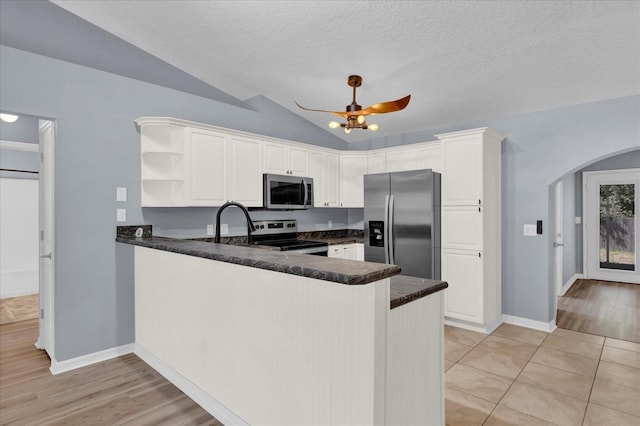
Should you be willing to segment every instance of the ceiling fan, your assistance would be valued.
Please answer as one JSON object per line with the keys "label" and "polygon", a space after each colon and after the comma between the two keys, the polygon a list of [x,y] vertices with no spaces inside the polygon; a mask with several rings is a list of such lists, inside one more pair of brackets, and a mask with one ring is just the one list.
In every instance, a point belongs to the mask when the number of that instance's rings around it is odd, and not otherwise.
{"label": "ceiling fan", "polygon": [[349,134],[353,128],[365,129],[376,131],[380,127],[376,124],[367,124],[366,120],[366,116],[399,111],[405,108],[411,99],[411,94],[397,100],[374,104],[364,109],[356,101],[356,88],[362,86],[362,77],[355,75],[350,75],[347,82],[349,86],[353,88],[353,99],[351,104],[346,106],[345,112],[314,109],[306,108],[295,102],[297,106],[304,110],[320,112],[329,112],[344,118],[348,121],[343,124],[332,120],[329,124],[329,128],[336,128],[340,127],[344,128],[345,133]]}

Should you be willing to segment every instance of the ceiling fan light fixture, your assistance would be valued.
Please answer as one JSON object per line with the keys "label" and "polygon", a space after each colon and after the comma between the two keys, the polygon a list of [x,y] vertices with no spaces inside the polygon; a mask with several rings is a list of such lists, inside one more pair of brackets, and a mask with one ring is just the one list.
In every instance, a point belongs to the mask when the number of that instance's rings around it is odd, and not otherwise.
{"label": "ceiling fan light fixture", "polygon": [[362,82],[362,78],[357,75],[349,75],[347,84],[353,89],[353,99],[351,104],[347,105],[344,112],[327,110],[306,108],[296,102],[295,103],[298,107],[304,110],[310,111],[331,113],[345,119],[346,123],[341,123],[333,121],[329,122],[329,128],[334,129],[340,127],[344,128],[345,133],[349,134],[353,128],[365,130],[377,131],[379,128],[378,124],[367,125],[366,120],[366,116],[393,112],[403,110],[409,103],[411,95],[408,95],[403,98],[392,101],[374,104],[364,109],[356,102],[356,88],[361,86]]}

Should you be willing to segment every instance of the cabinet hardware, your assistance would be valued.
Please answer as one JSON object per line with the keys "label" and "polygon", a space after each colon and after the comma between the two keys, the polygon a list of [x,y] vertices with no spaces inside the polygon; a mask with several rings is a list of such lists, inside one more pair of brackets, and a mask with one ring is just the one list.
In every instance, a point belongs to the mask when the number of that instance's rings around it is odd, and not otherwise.
{"label": "cabinet hardware", "polygon": [[481,212],[481,207],[478,207],[478,212]]}
{"label": "cabinet hardware", "polygon": [[479,206],[480,205],[482,204],[480,198],[478,201]]}
{"label": "cabinet hardware", "polygon": [[479,254],[479,258],[481,258],[481,254],[479,251],[478,256]]}

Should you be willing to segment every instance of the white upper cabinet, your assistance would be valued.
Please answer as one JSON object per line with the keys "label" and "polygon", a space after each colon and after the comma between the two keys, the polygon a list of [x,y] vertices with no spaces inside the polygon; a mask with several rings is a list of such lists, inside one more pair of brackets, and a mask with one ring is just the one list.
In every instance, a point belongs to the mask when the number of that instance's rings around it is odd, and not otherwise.
{"label": "white upper cabinet", "polygon": [[500,184],[501,152],[501,142],[503,137],[490,129],[485,128],[439,135],[435,135],[442,141],[442,154],[445,173],[442,178],[442,205],[483,205],[489,201],[484,199],[494,196],[496,189],[499,193]]}
{"label": "white upper cabinet", "polygon": [[416,162],[415,160],[416,154],[414,150],[410,148],[409,149],[402,147],[404,148],[397,148],[387,151],[386,156],[386,172],[395,172],[412,170],[416,170]]}
{"label": "white upper cabinet", "polygon": [[339,207],[339,155],[330,152],[320,151],[312,151],[310,154],[310,175],[314,181],[314,207]]}
{"label": "white upper cabinet", "polygon": [[262,158],[262,141],[254,138],[235,136],[228,137],[229,144],[228,153],[228,195],[229,199],[240,203],[248,207],[263,207],[263,199]]}
{"label": "white upper cabinet", "polygon": [[418,148],[415,149],[416,170],[427,169],[431,169],[436,172],[441,173],[443,172],[443,163],[442,144],[439,142],[422,143]]}
{"label": "white upper cabinet", "polygon": [[188,146],[190,170],[190,191],[189,204],[195,206],[212,206],[221,205],[228,199],[227,190],[227,144],[226,135],[205,130],[187,128]]}
{"label": "white upper cabinet", "polygon": [[305,177],[310,177],[309,165],[310,149],[280,143],[270,142],[265,142],[263,148],[263,155],[264,173],[270,173],[284,175],[291,175]]}
{"label": "white upper cabinet", "polygon": [[442,180],[442,204],[447,205],[468,205],[472,204],[481,205],[483,188],[482,181],[483,172],[482,151],[482,141],[476,136],[462,137],[444,141],[443,146],[443,158],[446,174]]}
{"label": "white upper cabinet", "polygon": [[262,196],[262,140],[241,136],[217,128],[170,118],[141,117],[136,121],[141,129],[141,207],[220,206],[230,199],[251,207],[261,207],[263,203]]}
{"label": "white upper cabinet", "polygon": [[387,171],[386,168],[386,152],[373,151],[367,155],[367,174],[383,173]]}
{"label": "white upper cabinet", "polygon": [[187,196],[186,179],[187,159],[185,159],[185,128],[177,127],[159,123],[155,123],[144,127],[141,131],[141,203],[142,207],[151,206],[179,206],[186,205]]}
{"label": "white upper cabinet", "polygon": [[362,153],[346,153],[344,152],[340,154],[340,207],[364,207],[364,176],[367,171],[367,155]]}

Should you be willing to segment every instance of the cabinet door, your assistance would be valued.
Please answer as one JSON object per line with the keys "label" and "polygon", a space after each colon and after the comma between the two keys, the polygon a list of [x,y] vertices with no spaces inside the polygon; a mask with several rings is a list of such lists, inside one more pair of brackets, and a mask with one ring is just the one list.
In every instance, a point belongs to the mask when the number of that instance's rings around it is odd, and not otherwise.
{"label": "cabinet door", "polygon": [[325,196],[325,176],[326,172],[325,167],[325,153],[315,151],[310,154],[310,177],[312,177],[314,181],[314,187],[315,193],[313,194],[314,200],[314,207],[326,207]]}
{"label": "cabinet door", "polygon": [[249,207],[263,207],[262,150],[262,141],[254,139],[235,137],[231,137],[230,140],[229,166],[230,172],[229,180],[230,184],[229,199],[240,203]]}
{"label": "cabinet door", "polygon": [[190,196],[189,205],[198,206],[220,206],[227,200],[226,164],[226,139],[225,135],[198,129],[189,129],[190,139],[189,149],[190,155]]}
{"label": "cabinet door", "polygon": [[416,169],[431,169],[442,174],[443,167],[442,150],[441,144],[437,143],[431,144],[430,142],[429,146],[424,146],[415,150],[416,160]]}
{"label": "cabinet door", "polygon": [[484,206],[446,206],[441,209],[442,215],[441,219],[442,235],[442,247],[473,250],[483,250],[483,226]]}
{"label": "cabinet door", "polygon": [[475,137],[447,140],[443,140],[443,149],[444,171],[442,178],[442,205],[475,205],[482,204],[482,141],[481,137]]}
{"label": "cabinet door", "polygon": [[356,260],[356,249],[355,244],[349,244],[343,246],[343,258],[346,259],[352,260]]}
{"label": "cabinet door", "polygon": [[302,148],[294,147],[288,147],[288,170],[290,175],[305,177],[310,177],[309,162],[309,158],[310,150]]}
{"label": "cabinet door", "polygon": [[387,152],[386,159],[386,168],[388,172],[396,172],[401,171],[416,170],[416,153],[412,150],[404,149],[404,148]]}
{"label": "cabinet door", "polygon": [[365,154],[342,154],[340,157],[340,187],[341,207],[363,207],[364,201],[364,175],[367,169],[367,159]]}
{"label": "cabinet door", "polygon": [[328,257],[335,258],[344,258],[344,245],[330,245],[328,249]]}
{"label": "cabinet door", "polygon": [[367,173],[370,174],[378,173],[382,173],[386,172],[386,152],[375,152],[367,155]]}
{"label": "cabinet door", "polygon": [[287,146],[283,144],[265,142],[263,149],[264,160],[263,158],[264,173],[270,173],[284,175],[289,174]]}
{"label": "cabinet door", "polygon": [[327,207],[339,207],[339,186],[340,180],[339,159],[339,155],[335,154],[327,153],[325,157],[324,191],[324,200],[326,203]]}
{"label": "cabinet door", "polygon": [[445,316],[448,317],[481,324],[484,322],[483,301],[483,265],[481,252],[466,250],[454,250],[442,249],[442,280],[448,282],[448,287],[445,292]]}

